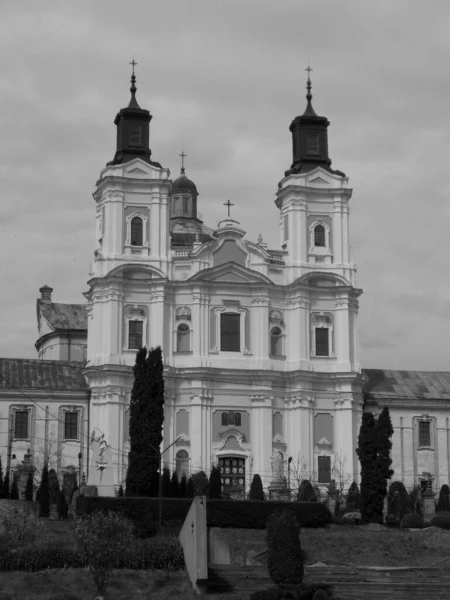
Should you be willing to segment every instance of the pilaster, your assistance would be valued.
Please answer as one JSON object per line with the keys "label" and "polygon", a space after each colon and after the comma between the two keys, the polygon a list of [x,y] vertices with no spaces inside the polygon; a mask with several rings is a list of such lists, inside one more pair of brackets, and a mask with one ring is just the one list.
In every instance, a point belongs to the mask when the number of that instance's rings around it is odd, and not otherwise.
{"label": "pilaster", "polygon": [[250,434],[253,458],[253,474],[259,473],[263,483],[263,487],[267,487],[271,480],[271,467],[272,445],[273,432],[272,421],[272,413],[273,397],[261,394],[250,395],[251,409],[251,436]]}

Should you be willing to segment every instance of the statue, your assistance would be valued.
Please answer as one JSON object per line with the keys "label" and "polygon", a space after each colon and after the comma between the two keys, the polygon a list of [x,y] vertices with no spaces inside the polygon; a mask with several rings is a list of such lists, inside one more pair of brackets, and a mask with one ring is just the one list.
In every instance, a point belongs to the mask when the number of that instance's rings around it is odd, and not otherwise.
{"label": "statue", "polygon": [[113,467],[111,450],[105,439],[105,435],[96,428],[91,432],[90,445],[92,454],[91,469],[89,475],[88,486],[96,486],[99,488],[104,488],[104,493],[99,495],[114,495],[113,478]]}
{"label": "statue", "polygon": [[283,481],[284,477],[284,462],[282,453],[280,451],[276,451],[271,457],[272,471],[272,481]]}

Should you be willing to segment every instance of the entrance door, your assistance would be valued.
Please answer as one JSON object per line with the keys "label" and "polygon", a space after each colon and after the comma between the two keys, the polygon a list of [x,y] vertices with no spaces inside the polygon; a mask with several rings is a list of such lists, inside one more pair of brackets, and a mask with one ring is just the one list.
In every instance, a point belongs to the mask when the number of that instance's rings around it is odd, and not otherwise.
{"label": "entrance door", "polygon": [[219,457],[219,467],[221,476],[222,492],[222,498],[245,499],[245,459],[233,457]]}

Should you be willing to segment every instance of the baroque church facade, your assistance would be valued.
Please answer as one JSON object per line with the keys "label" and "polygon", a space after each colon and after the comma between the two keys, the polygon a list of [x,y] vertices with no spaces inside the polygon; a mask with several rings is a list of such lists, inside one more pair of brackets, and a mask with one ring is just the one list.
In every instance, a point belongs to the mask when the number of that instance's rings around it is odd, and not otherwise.
{"label": "baroque church facade", "polygon": [[[359,482],[359,465],[355,451],[363,409],[379,412],[388,404],[395,429],[393,453],[395,477],[410,485],[424,481],[438,486],[450,479],[450,375],[360,369],[358,333],[359,290],[355,278],[356,270],[350,250],[350,201],[352,194],[347,175],[331,168],[328,146],[328,120],[314,111],[309,77],[306,110],[290,123],[293,162],[278,184],[273,211],[278,217],[280,247],[272,250],[261,239],[249,240],[243,225],[229,215],[214,228],[206,226],[198,216],[198,187],[186,174],[183,162],[180,175],[172,182],[169,169],[152,159],[149,141],[151,114],[138,105],[133,71],[130,103],[116,115],[117,145],[113,159],[101,170],[95,191],[95,248],[84,305],[65,305],[52,302],[52,289],[44,285],[37,303],[39,336],[37,361],[0,359],[1,434],[6,442],[8,468],[17,473],[22,453],[35,451],[40,439],[47,459],[54,441],[56,471],[63,477],[79,480],[87,473],[87,483],[97,485],[100,494],[111,495],[125,479],[129,441],[129,405],[136,351],[142,346],[162,348],[165,370],[164,464],[182,474],[220,465],[224,494],[241,494],[248,490],[254,474],[260,474],[265,488],[276,490],[286,478],[292,487],[305,477],[322,487],[339,478]],[[105,444],[106,453],[93,449],[92,440]]]}

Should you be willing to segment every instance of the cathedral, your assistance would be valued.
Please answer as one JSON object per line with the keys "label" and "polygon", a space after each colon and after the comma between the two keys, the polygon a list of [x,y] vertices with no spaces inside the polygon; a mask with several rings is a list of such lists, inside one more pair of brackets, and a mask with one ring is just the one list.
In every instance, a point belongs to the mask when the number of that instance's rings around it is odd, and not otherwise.
{"label": "cathedral", "polygon": [[129,406],[136,352],[141,347],[162,347],[165,371],[165,416],[163,432],[163,464],[181,475],[220,466],[224,496],[239,497],[248,492],[254,474],[260,474],[265,488],[275,497],[306,478],[324,490],[333,478],[346,487],[360,479],[360,469],[355,450],[363,409],[379,414],[386,404],[390,409],[394,428],[393,447],[394,477],[409,486],[420,483],[434,489],[450,480],[450,373],[434,373],[360,369],[358,332],[359,289],[356,284],[356,269],[350,249],[350,203],[352,193],[346,173],[332,168],[328,145],[329,120],[313,110],[310,76],[307,81],[306,109],[290,123],[292,162],[276,186],[274,206],[267,199],[267,210],[277,217],[280,247],[270,249],[261,237],[251,241],[227,201],[228,216],[214,226],[199,219],[201,187],[186,175],[183,152],[180,175],[172,180],[169,170],[153,159],[150,147],[150,112],[138,105],[134,69],[129,104],[116,115],[117,141],[114,156],[100,172],[94,193],[94,247],[84,304],[54,303],[50,286],[42,286],[37,303],[38,359],[0,359],[0,433],[4,466],[17,478],[30,456],[37,468],[45,461],[56,470],[65,489],[82,480],[97,486],[99,495],[113,495],[125,479],[129,446]]}

